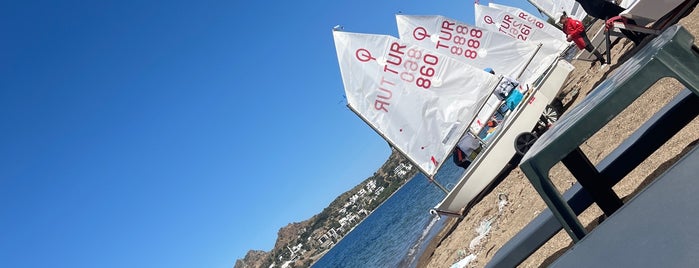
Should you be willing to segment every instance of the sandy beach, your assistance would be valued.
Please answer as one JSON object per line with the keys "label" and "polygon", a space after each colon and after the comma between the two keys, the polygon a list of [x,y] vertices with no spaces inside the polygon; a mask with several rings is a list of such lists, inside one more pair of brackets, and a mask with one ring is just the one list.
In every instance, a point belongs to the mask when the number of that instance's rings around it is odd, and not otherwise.
{"label": "sandy beach", "polygon": [[[445,229],[431,241],[430,245],[419,261],[418,267],[448,267],[470,255],[476,256],[467,267],[484,267],[500,247],[516,234],[546,207],[544,203],[518,167],[509,176],[478,204],[462,219],[448,218]],[[666,78],[659,81],[635,102],[580,147],[595,165],[605,157],[643,123],[668,102],[685,87],[673,79]],[[699,140],[699,119],[695,119],[684,128],[614,187],[617,194],[624,199],[628,199],[659,175],[676,161]],[[621,39],[612,49],[612,63],[603,69],[599,64],[592,66],[588,61],[573,61],[572,64],[576,67],[564,86],[563,92],[568,92],[563,104],[569,107],[576,105],[610,74],[635,52],[634,44],[626,39]],[[546,267],[571,246],[571,240],[565,232],[561,231],[523,262],[519,267]],[[576,182],[568,170],[559,163],[551,171],[551,177],[561,193],[568,189]],[[579,216],[581,220],[588,229],[592,229],[603,219],[601,210],[594,204]],[[699,13],[695,9],[691,14],[681,20],[680,24],[696,37],[699,36]],[[491,229],[487,235],[474,243],[479,225],[488,218],[492,221]],[[499,198],[507,197],[507,203],[502,209],[498,208]],[[601,27],[601,23],[597,22],[594,27]]]}

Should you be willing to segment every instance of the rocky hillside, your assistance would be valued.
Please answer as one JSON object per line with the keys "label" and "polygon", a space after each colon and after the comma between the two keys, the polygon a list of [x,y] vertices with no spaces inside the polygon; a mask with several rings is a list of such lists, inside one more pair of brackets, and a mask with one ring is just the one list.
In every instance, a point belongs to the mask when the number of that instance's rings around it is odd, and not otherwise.
{"label": "rocky hillside", "polygon": [[250,250],[243,259],[238,259],[234,267],[244,267],[257,268],[261,268],[263,264],[269,257],[269,253],[261,250]]}
{"label": "rocky hillside", "polygon": [[297,223],[291,223],[286,226],[281,228],[278,232],[278,237],[276,242],[274,248],[281,248],[287,245],[295,240],[297,236],[305,230],[308,226],[309,220],[303,222]]}
{"label": "rocky hillside", "polygon": [[385,163],[374,174],[352,189],[340,195],[321,212],[307,220],[296,223],[291,223],[279,230],[278,235],[274,248],[268,252],[259,250],[250,250],[244,258],[236,261],[234,268],[300,267],[309,267],[355,226],[359,223],[409,179],[417,173],[417,169],[410,164],[408,160],[394,150]]}

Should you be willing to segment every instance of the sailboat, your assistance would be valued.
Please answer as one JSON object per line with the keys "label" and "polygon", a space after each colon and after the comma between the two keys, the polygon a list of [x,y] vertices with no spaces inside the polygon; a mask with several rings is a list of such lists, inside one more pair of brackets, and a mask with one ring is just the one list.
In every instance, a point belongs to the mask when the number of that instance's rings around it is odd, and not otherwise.
{"label": "sailboat", "polygon": [[[398,14],[396,18],[400,39],[434,49],[449,55],[456,60],[464,61],[477,68],[485,68],[492,67],[505,76],[517,78],[525,86],[531,86],[523,100],[515,109],[502,112],[502,102],[491,95],[468,130],[478,139],[482,147],[481,151],[464,172],[461,178],[440,203],[431,210],[433,214],[461,217],[475,204],[513,168],[517,165],[518,160],[516,143],[518,139],[524,144],[519,149],[520,154],[526,150],[527,143],[533,142],[538,134],[546,130],[549,123],[555,119],[556,115],[549,104],[555,100],[563,83],[574,67],[558,56],[567,45],[556,37],[549,35],[531,19],[527,21],[526,16],[514,16],[505,11],[487,7],[486,12],[476,12],[482,18],[489,17],[493,23],[487,23],[482,27],[470,25],[447,17],[436,15],[421,16]],[[525,29],[532,29],[524,36],[502,34],[501,29],[505,23]],[[475,60],[452,52],[463,43],[466,49],[472,49],[480,53]],[[501,120],[494,132],[482,123],[494,117]]]}
{"label": "sailboat", "polygon": [[[397,15],[400,39],[382,35],[351,33],[337,30],[333,32],[340,68],[348,102],[348,107],[389,143],[411,161],[431,180],[450,155],[459,140],[467,135],[477,138],[483,148],[450,191],[438,184],[447,196],[430,211],[442,215],[462,217],[497,181],[503,171],[511,168],[517,153],[522,154],[536,137],[536,132],[545,130],[550,121],[542,116],[559,92],[562,84],[574,67],[557,56],[565,46],[553,37],[544,45],[516,41],[491,29],[471,26],[440,16],[413,16]],[[523,79],[523,85],[531,85],[520,104],[510,110],[502,112],[502,101],[493,100],[494,90],[503,79],[504,75]],[[482,123],[494,117],[502,122],[494,132]],[[501,70],[497,76],[484,71],[484,65]],[[537,33],[535,28],[527,36],[543,37],[546,33]],[[535,68],[525,68],[535,60]],[[521,25],[532,22],[516,21]],[[451,31],[445,34],[445,27]]]}
{"label": "sailboat", "polygon": [[349,108],[386,140],[393,147],[404,155],[429,178],[433,178],[439,168],[449,156],[456,143],[466,132],[470,123],[498,83],[498,77],[460,61],[455,60],[438,52],[385,35],[346,32],[335,29],[333,33],[341,74]]}

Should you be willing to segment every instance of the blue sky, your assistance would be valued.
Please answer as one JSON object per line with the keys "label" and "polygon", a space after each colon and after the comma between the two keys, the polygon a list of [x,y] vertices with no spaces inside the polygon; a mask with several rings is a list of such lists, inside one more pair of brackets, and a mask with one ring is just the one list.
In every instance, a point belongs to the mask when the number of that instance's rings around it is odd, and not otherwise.
{"label": "blue sky", "polygon": [[[343,88],[330,29],[340,23],[346,31],[397,35],[394,14],[442,15],[473,24],[472,1],[370,1],[366,0],[336,1],[22,1],[0,2],[0,234],[0,267],[230,267],[250,249],[271,250],[280,227],[310,218],[329,204],[333,199],[373,174],[391,153],[386,143],[344,105]],[[495,2],[525,8],[534,14],[533,8],[524,0]]]}

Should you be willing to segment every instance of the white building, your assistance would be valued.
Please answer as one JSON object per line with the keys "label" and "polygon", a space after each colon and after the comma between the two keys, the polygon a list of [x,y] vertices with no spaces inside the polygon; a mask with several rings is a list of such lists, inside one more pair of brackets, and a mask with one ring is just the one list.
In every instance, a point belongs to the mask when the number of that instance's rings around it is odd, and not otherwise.
{"label": "white building", "polygon": [[396,176],[402,177],[407,174],[411,169],[412,171],[412,164],[409,164],[401,163],[395,167],[393,171]]}

